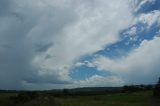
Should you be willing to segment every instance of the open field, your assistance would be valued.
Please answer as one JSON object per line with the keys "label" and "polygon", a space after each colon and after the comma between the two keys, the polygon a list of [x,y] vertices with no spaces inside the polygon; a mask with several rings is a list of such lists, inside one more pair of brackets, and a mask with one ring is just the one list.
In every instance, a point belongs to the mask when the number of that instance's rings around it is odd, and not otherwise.
{"label": "open field", "polygon": [[146,92],[127,93],[122,93],[114,94],[104,95],[88,96],[71,97],[65,98],[57,98],[56,101],[57,102],[59,106],[160,106],[160,105],[157,101],[155,104],[155,100],[152,97],[152,91],[148,91]]}
{"label": "open field", "polygon": [[41,93],[38,98],[27,101],[21,102],[24,100],[20,98],[20,100],[18,101],[14,101],[13,99],[15,96],[16,98],[18,94],[16,93],[0,93],[0,106],[21,106],[160,106],[160,100],[156,99],[152,97],[152,91],[143,91],[143,92],[125,93],[106,94],[102,95],[83,96],[61,96],[55,97],[57,96],[50,96],[53,94],[49,94]]}

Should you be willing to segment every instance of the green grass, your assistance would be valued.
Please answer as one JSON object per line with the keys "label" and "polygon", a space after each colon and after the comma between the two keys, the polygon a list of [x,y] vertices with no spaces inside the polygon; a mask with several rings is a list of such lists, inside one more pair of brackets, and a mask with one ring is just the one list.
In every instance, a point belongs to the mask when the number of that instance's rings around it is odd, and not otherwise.
{"label": "green grass", "polygon": [[0,93],[0,106],[4,106],[12,104],[10,100],[10,97],[14,97],[17,96],[17,93]]}
{"label": "green grass", "polygon": [[[39,100],[33,101],[26,103],[18,105],[19,106],[160,106],[160,100],[156,99],[155,100],[152,96],[152,91],[145,91],[145,92],[127,93],[108,94],[103,95],[85,96],[63,96],[59,97],[51,98],[48,96],[45,97],[44,98],[42,94],[41,97]],[[10,97],[15,97],[18,95],[15,93],[0,93],[0,106],[13,106],[13,104],[10,99]],[[49,99],[47,100],[45,100],[46,97]],[[16,105],[14,104],[14,106],[18,106]],[[54,101],[56,102],[53,102]],[[57,105],[54,105],[55,104]]]}
{"label": "green grass", "polygon": [[56,98],[56,101],[57,105],[62,106],[160,106],[159,102],[153,105],[151,105],[152,103],[152,93],[151,91],[147,91],[147,92],[128,93],[111,94],[105,95],[88,96],[71,97],[65,98]]}

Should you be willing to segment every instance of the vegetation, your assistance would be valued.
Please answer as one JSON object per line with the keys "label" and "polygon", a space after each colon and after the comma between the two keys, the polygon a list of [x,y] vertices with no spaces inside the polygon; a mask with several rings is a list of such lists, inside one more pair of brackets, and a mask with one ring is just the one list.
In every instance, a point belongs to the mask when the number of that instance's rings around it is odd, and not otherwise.
{"label": "vegetation", "polygon": [[160,77],[159,80],[157,84],[155,85],[154,92],[154,97],[159,98],[160,98]]}
{"label": "vegetation", "polygon": [[159,89],[158,90],[157,86],[159,83],[154,87],[153,85],[133,85],[121,87],[102,87],[84,88],[68,89],[60,90],[40,91],[5,91],[1,90],[0,93],[0,106],[160,106],[160,98],[157,98],[157,93]]}
{"label": "vegetation", "polygon": [[152,97],[153,93],[152,91],[141,91],[139,92],[118,93],[113,93],[101,95],[88,95],[83,96],[69,95],[63,95],[55,96],[55,95],[51,93],[41,92],[31,92],[13,93],[0,93],[0,106],[160,106],[160,100]]}
{"label": "vegetation", "polygon": [[[66,97],[65,98],[61,97],[55,99],[57,106],[151,106],[152,102],[153,102],[152,97],[152,91],[142,91],[144,92],[127,93],[108,94],[102,95],[86,96],[76,96],[78,97],[72,96],[74,97],[70,96]],[[160,105],[158,102],[154,105],[156,106],[160,106]]]}

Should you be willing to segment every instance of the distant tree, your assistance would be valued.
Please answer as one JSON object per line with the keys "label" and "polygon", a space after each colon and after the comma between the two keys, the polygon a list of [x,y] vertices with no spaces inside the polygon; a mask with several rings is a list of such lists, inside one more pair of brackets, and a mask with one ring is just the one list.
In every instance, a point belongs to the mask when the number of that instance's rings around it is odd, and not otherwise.
{"label": "distant tree", "polygon": [[[132,92],[143,91],[147,90],[146,86],[142,84],[140,85],[127,85],[123,86],[123,92]],[[150,89],[149,87],[148,89]]]}
{"label": "distant tree", "polygon": [[147,90],[153,90],[153,85],[146,85],[145,88]]}
{"label": "distant tree", "polygon": [[63,93],[64,95],[68,95],[69,92],[68,89],[63,89]]}
{"label": "distant tree", "polygon": [[129,86],[125,85],[125,87],[124,85],[122,89],[123,91],[124,92],[128,92],[129,90]]}
{"label": "distant tree", "polygon": [[154,96],[160,98],[160,77],[156,85],[155,86],[153,94]]}

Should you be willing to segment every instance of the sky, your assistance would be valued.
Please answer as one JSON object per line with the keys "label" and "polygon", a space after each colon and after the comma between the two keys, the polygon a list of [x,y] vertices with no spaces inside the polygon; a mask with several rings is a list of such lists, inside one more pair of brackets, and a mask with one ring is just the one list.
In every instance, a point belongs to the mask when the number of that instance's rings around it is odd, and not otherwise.
{"label": "sky", "polygon": [[160,77],[160,0],[0,0],[0,89],[17,90],[40,90],[57,89],[83,87],[114,87],[132,84],[153,84],[157,82],[158,77]]}

